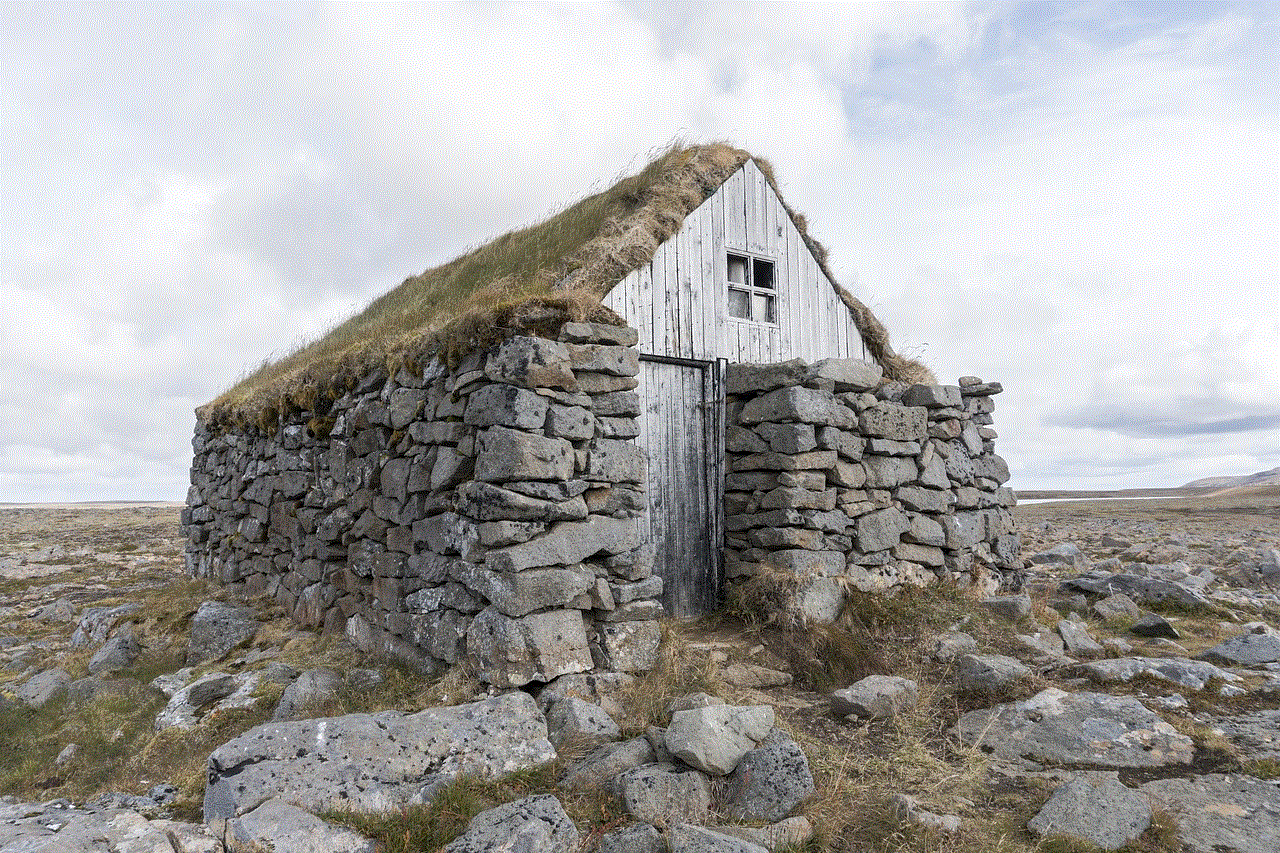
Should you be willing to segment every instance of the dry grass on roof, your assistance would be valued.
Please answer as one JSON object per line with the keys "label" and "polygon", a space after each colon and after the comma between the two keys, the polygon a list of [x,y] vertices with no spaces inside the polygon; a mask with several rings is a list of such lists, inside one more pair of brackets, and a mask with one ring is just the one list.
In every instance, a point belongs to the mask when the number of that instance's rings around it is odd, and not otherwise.
{"label": "dry grass on roof", "polygon": [[[728,144],[672,145],[638,172],[538,223],[505,234],[445,264],[409,278],[324,335],[277,361],[266,363],[199,411],[203,419],[212,424],[270,427],[280,415],[293,411],[316,411],[325,399],[335,399],[372,369],[418,365],[437,355],[452,360],[519,332],[551,333],[569,319],[621,324],[622,320],[600,304],[600,299],[630,271],[651,261],[658,247],[676,232],[686,217],[749,159],[754,159],[776,191],[777,187],[770,164]],[[892,353],[884,328],[864,305],[840,289],[871,349],[890,376],[919,380],[921,373]],[[825,249],[808,236],[804,217],[786,208],[829,278]]]}

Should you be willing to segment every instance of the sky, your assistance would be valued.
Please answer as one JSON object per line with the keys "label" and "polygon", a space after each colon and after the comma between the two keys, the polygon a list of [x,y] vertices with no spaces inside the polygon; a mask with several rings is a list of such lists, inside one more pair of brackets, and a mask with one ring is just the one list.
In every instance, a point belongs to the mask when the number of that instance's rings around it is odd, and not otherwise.
{"label": "sky", "polygon": [[673,141],[728,140],[773,162],[783,195],[830,251],[833,272],[888,326],[896,348],[927,363],[944,383],[966,374],[1003,382],[994,424],[1017,489],[1175,486],[1200,477],[1257,472],[1280,464],[1280,3],[1038,3],[417,5],[413,4],[0,3],[0,501],[183,500],[187,488],[195,410],[266,359],[287,354],[404,279],[609,184]]}

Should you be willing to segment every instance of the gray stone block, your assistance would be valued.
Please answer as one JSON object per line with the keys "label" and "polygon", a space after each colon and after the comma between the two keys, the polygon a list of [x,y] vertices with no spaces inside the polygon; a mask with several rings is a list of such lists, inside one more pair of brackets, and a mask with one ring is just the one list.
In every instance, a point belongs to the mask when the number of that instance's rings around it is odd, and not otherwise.
{"label": "gray stone block", "polygon": [[569,350],[565,344],[533,337],[517,336],[508,339],[488,354],[484,368],[484,374],[494,381],[529,388],[555,388],[570,391],[576,391],[578,386],[570,365]]}

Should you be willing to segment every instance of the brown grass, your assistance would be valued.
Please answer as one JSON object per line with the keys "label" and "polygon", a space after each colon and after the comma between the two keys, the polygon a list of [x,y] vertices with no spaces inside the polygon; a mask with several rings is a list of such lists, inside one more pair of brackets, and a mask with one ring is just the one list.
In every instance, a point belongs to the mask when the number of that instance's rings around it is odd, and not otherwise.
{"label": "brown grass", "polygon": [[[199,411],[202,418],[213,425],[271,429],[281,416],[300,411],[323,416],[329,403],[372,369],[419,366],[437,355],[454,362],[464,354],[522,332],[549,334],[569,319],[622,324],[622,320],[598,302],[627,273],[651,260],[659,246],[677,231],[684,219],[748,159],[754,159],[776,191],[772,168],[766,161],[724,143],[701,145],[673,144],[635,175],[622,178],[610,188],[583,199],[538,224],[511,231],[443,265],[411,277],[326,334],[285,357],[263,365]],[[843,289],[837,288],[874,355],[885,368],[887,377],[911,381],[933,381],[926,367],[894,354],[885,330],[867,307]],[[787,211],[830,280],[826,249],[808,236],[805,218],[788,207]]]}

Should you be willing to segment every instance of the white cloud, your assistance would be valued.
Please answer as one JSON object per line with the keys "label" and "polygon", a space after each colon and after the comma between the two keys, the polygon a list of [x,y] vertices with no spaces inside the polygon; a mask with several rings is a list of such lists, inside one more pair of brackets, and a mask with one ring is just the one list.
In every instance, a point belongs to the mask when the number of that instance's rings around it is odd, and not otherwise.
{"label": "white cloud", "polygon": [[837,274],[879,313],[903,348],[923,355],[945,379],[974,372],[1006,383],[996,422],[1018,486],[1168,483],[1280,465],[1267,432],[1145,436],[1130,426],[1195,404],[1201,423],[1274,412],[1277,394],[1277,25],[1275,11],[1258,5],[1177,7],[920,4],[575,4],[0,6],[3,104],[0,120],[0,499],[182,497],[192,411],[266,356],[286,352],[407,276],[602,186],[675,137],[734,140],[774,161],[786,195],[832,251]]}

